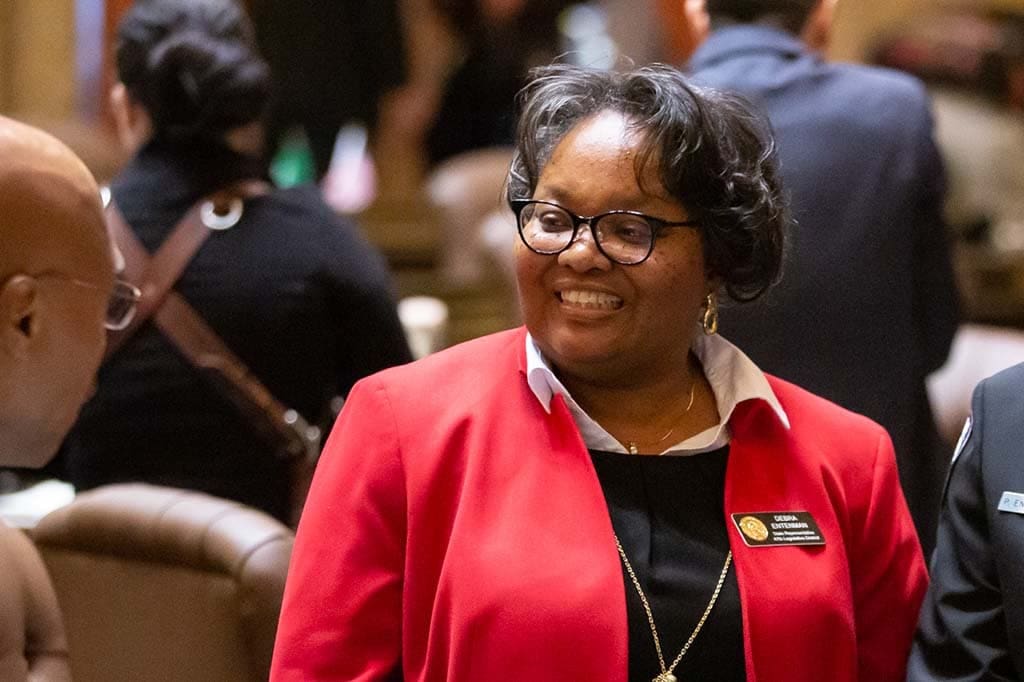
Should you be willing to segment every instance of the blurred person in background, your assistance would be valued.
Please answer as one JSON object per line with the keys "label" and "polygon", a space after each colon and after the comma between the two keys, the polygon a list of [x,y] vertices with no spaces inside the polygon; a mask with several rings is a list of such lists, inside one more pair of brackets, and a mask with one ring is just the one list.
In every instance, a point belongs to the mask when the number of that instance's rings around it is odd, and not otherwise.
{"label": "blurred person in background", "polygon": [[[344,395],[358,378],[410,359],[382,258],[363,240],[355,225],[332,214],[313,185],[275,191],[264,183],[262,121],[271,88],[269,69],[255,51],[251,24],[233,0],[139,0],[123,18],[116,35],[117,82],[110,95],[121,138],[135,156],[111,184],[113,203],[143,249],[153,254],[192,207],[214,192],[243,184],[264,188],[245,201],[243,215],[235,227],[212,234],[184,269],[174,288],[276,398],[313,423],[324,415],[333,396]],[[121,481],[140,481],[199,490],[252,505],[287,521],[291,508],[289,465],[252,426],[252,421],[178,351],[150,319],[127,335],[101,368],[97,395],[86,405],[66,451],[66,476],[80,489]]]}
{"label": "blurred person in background", "polygon": [[426,136],[428,158],[431,166],[464,152],[493,147],[511,147],[515,126],[515,94],[525,85],[530,68],[552,62],[562,49],[558,21],[560,12],[579,0],[432,0],[463,45],[458,59],[444,85],[438,110]]}
{"label": "blurred person in background", "polygon": [[268,138],[271,154],[293,128],[299,128],[306,135],[314,160],[317,178],[322,178],[328,172],[339,128],[350,123],[362,124],[372,133],[376,125],[382,95],[402,84],[406,77],[406,53],[397,0],[304,0],[300,2],[286,2],[279,0],[251,0],[248,4],[255,27],[258,44],[270,66],[274,83],[269,115]]}
{"label": "blurred person in background", "polygon": [[[502,277],[503,291],[510,320],[516,320],[511,255],[506,242],[511,216],[494,189],[504,180],[511,157],[516,114],[515,96],[526,83],[529,69],[563,59],[568,64],[583,58],[580,50],[574,50],[564,30],[571,14],[566,8],[578,11],[585,6],[575,0],[430,0],[458,40],[455,58],[442,85],[438,104],[424,141],[431,169],[426,184],[428,195],[439,209],[444,243],[440,256],[440,277],[458,286],[479,283],[497,271]],[[592,16],[597,10],[588,3],[586,7]]]}
{"label": "blurred person in background", "polygon": [[354,388],[325,449],[298,532],[276,642],[272,680],[531,680],[758,680],[762,682],[893,682],[902,678],[926,578],[915,530],[901,493],[891,443],[879,425],[766,374],[716,331],[719,295],[745,301],[759,297],[778,276],[788,215],[767,124],[736,96],[691,85],[676,69],[660,65],[619,72],[557,66],[539,70],[526,92],[508,184],[509,203],[518,220],[515,267],[525,327],[484,337],[368,378]]}
{"label": "blurred person in background", "polygon": [[684,6],[694,25],[706,25],[710,15],[710,34],[692,57],[688,67],[697,81],[743,93],[767,113],[778,139],[781,172],[791,196],[795,224],[782,283],[755,305],[723,309],[722,327],[761,367],[883,424],[892,437],[909,506],[926,552],[933,546],[939,502],[948,456],[938,436],[925,388],[925,377],[945,363],[958,323],[958,302],[943,211],[945,191],[944,168],[934,140],[930,103],[922,84],[910,76],[885,69],[827,62],[821,53],[829,40],[836,0],[705,0],[688,0]]}
{"label": "blurred person in background", "polygon": [[[40,467],[53,456],[93,387],[106,342],[106,330],[128,323],[138,297],[138,291],[115,279],[111,248],[105,229],[99,191],[87,168],[66,146],[41,131],[0,116],[0,368],[0,466]],[[69,681],[66,639],[57,600],[39,556],[25,534],[0,523],[0,679],[12,682],[26,680]]]}

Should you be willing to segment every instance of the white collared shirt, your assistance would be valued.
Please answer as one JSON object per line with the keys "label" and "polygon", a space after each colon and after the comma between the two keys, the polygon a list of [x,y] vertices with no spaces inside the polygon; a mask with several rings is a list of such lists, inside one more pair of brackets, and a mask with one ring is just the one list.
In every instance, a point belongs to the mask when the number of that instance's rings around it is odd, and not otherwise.
{"label": "white collared shirt", "polygon": [[[702,366],[717,403],[720,419],[718,424],[671,446],[660,454],[691,455],[718,449],[730,441],[728,422],[736,406],[745,400],[756,399],[767,402],[783,425],[789,429],[789,419],[762,372],[742,351],[720,336],[698,333],[693,349]],[[589,449],[621,453],[627,453],[626,449],[580,407],[546,362],[531,335],[526,335],[527,378],[530,388],[545,410],[550,413],[551,400],[556,393],[563,396],[585,443]]]}

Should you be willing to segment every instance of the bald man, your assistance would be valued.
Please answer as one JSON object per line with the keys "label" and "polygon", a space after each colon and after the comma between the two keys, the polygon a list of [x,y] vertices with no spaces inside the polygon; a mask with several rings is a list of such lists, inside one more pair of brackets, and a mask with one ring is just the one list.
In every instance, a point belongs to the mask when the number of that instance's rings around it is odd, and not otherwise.
{"label": "bald man", "polygon": [[0,466],[39,467],[53,455],[92,390],[94,376],[104,353],[108,308],[120,311],[115,294],[125,297],[123,283],[116,287],[112,260],[98,187],[86,167],[69,149],[54,138],[31,127],[0,116],[0,264]]}
{"label": "bald man", "polygon": [[[136,294],[124,283],[116,283],[98,188],[82,162],[64,144],[36,129],[0,116],[0,466],[41,466],[53,455],[89,395],[106,343],[105,325],[124,323]],[[70,679],[66,642],[57,601],[45,568],[30,541],[20,532],[0,524],[0,681],[36,680],[59,681]]]}

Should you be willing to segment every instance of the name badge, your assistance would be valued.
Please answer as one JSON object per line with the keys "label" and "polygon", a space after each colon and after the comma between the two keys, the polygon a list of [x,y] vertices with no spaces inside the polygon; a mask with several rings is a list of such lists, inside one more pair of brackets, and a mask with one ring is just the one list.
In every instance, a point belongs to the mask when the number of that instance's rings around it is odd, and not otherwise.
{"label": "name badge", "polygon": [[1004,491],[1001,496],[998,508],[999,511],[1015,513],[1020,514],[1024,514],[1024,494]]}
{"label": "name badge", "polygon": [[811,515],[805,511],[786,511],[778,512],[735,513],[730,516],[748,547],[765,547],[789,545],[794,546],[823,546],[825,542],[819,527]]}

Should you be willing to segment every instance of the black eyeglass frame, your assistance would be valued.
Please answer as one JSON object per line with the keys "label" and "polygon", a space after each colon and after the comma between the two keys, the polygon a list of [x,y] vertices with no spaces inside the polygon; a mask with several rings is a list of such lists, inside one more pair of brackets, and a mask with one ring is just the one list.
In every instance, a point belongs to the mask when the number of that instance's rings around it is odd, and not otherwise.
{"label": "black eyeglass frame", "polygon": [[[671,227],[698,227],[701,222],[696,220],[680,221],[670,221],[637,211],[627,210],[615,210],[591,216],[582,216],[574,213],[558,203],[549,201],[529,199],[509,199],[508,203],[515,215],[520,239],[527,248],[540,255],[557,255],[569,249],[576,240],[581,225],[585,223],[590,229],[595,245],[600,253],[611,261],[621,265],[638,265],[646,261],[653,252],[655,244],[663,229]],[[602,246],[594,225],[601,219],[611,215],[628,215],[644,219],[651,227],[651,238],[646,254],[640,260],[624,262],[608,254]],[[568,242],[560,249],[549,251],[539,250],[529,244],[523,232],[521,214],[527,205],[540,204],[554,207],[562,211],[572,219],[572,234]]]}

